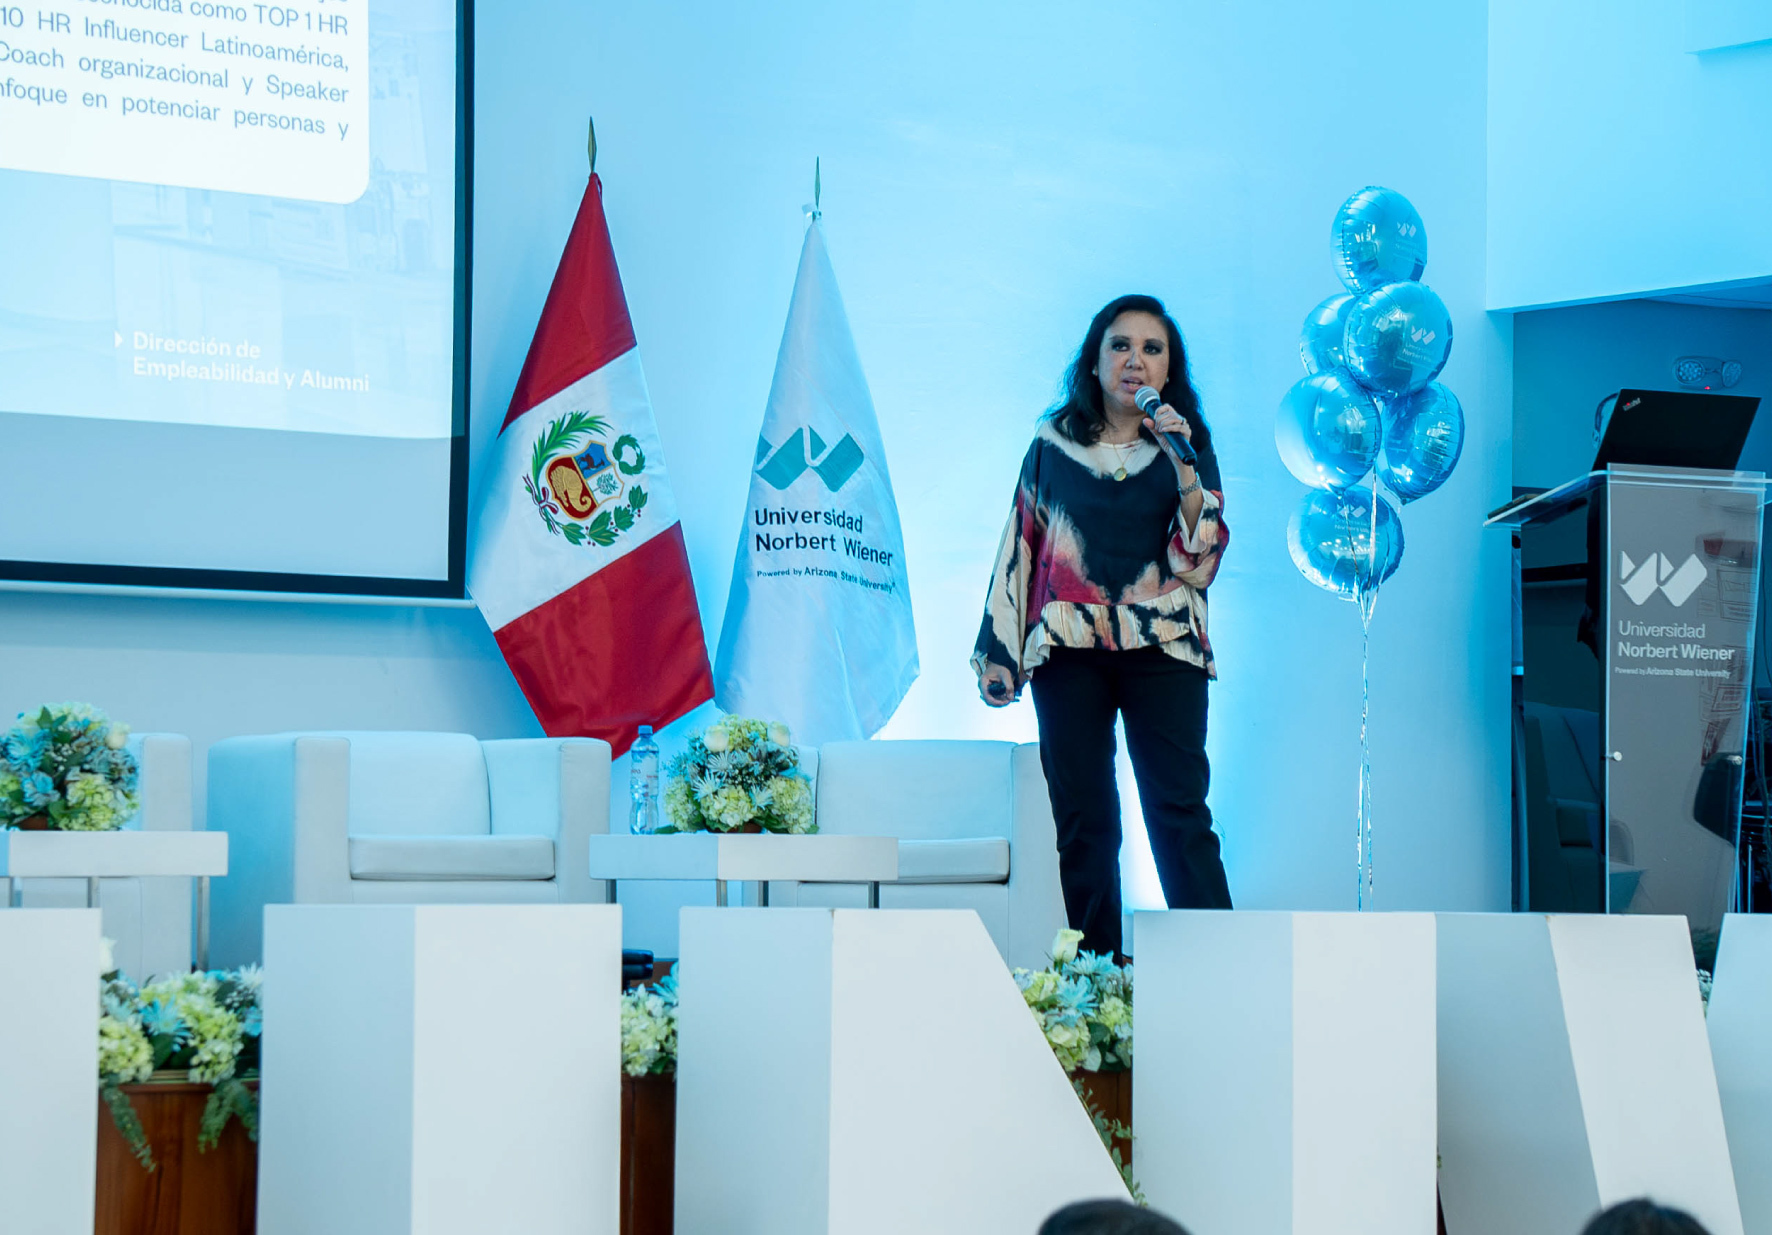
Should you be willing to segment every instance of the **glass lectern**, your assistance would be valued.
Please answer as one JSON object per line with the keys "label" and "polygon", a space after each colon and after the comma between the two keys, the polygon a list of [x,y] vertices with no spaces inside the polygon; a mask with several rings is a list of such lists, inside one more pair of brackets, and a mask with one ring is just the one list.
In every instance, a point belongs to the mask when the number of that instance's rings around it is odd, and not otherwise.
{"label": "glass lectern", "polygon": [[1515,904],[1521,910],[1685,914],[1701,959],[1713,948],[1734,886],[1760,563],[1761,516],[1766,480],[1763,473],[1615,465],[1502,507],[1487,522],[1515,528],[1515,700],[1514,735]]}

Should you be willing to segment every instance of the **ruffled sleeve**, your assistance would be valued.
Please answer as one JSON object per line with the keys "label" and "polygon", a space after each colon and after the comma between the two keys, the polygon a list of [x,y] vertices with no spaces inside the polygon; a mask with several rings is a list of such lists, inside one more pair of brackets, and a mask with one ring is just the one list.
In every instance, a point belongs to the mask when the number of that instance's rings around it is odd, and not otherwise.
{"label": "ruffled sleeve", "polygon": [[1028,634],[1038,617],[1029,611],[1034,569],[1045,533],[1045,521],[1037,501],[1040,442],[1036,439],[1025,455],[1010,515],[999,543],[987,593],[984,616],[971,661],[975,672],[982,675],[988,665],[995,664],[1011,672],[1018,691],[1025,681],[1024,656]]}
{"label": "ruffled sleeve", "polygon": [[1213,581],[1229,539],[1229,530],[1223,519],[1223,498],[1219,471],[1214,451],[1208,446],[1199,452],[1196,469],[1204,494],[1203,504],[1190,533],[1179,502],[1172,525],[1168,551],[1170,567],[1175,576],[1197,590],[1204,591]]}

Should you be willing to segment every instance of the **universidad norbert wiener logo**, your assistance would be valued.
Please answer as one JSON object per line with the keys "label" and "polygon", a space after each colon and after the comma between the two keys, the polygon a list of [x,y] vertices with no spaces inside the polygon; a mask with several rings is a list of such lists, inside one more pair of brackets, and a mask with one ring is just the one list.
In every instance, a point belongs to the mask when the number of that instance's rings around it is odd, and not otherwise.
{"label": "universidad norbert wiener logo", "polygon": [[1667,556],[1653,551],[1641,564],[1634,563],[1627,553],[1620,552],[1620,587],[1634,603],[1640,606],[1658,589],[1676,607],[1682,606],[1705,580],[1708,572],[1696,554],[1690,555],[1684,564],[1676,568]]}
{"label": "universidad norbert wiener logo", "polygon": [[608,444],[609,427],[606,417],[575,410],[551,421],[537,438],[532,449],[530,471],[521,479],[549,533],[563,536],[570,544],[608,547],[633,526],[648,502],[648,494],[636,480],[645,470],[645,455],[634,435],[624,433]]}
{"label": "universidad norbert wiener logo", "polygon": [[757,475],[776,490],[785,490],[809,470],[816,473],[830,492],[836,493],[850,480],[865,460],[865,453],[847,432],[834,446],[827,447],[816,431],[809,427],[796,430],[787,437],[778,449],[760,435],[754,467]]}

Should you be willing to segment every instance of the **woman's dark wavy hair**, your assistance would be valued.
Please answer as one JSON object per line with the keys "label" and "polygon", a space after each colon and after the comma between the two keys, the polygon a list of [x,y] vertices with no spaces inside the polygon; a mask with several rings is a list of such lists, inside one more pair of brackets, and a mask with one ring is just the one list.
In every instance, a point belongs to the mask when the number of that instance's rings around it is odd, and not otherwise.
{"label": "woman's dark wavy hair", "polygon": [[1060,400],[1047,414],[1060,434],[1083,445],[1095,445],[1107,425],[1101,386],[1095,370],[1107,328],[1124,312],[1143,312],[1159,318],[1164,325],[1170,350],[1168,382],[1159,390],[1164,402],[1175,408],[1191,424],[1195,449],[1203,454],[1211,449],[1210,432],[1201,414],[1199,397],[1193,385],[1186,350],[1179,328],[1160,300],[1149,295],[1131,294],[1113,299],[1096,314],[1063,381]]}

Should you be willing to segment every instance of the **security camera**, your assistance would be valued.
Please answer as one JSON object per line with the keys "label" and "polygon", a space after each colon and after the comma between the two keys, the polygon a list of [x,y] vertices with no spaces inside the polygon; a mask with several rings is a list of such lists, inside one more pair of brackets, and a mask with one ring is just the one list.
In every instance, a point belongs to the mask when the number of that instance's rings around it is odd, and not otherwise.
{"label": "security camera", "polygon": [[1742,363],[1736,360],[1721,360],[1713,357],[1697,356],[1684,356],[1674,362],[1674,378],[1681,386],[1690,389],[1710,390],[1734,387],[1742,376]]}

